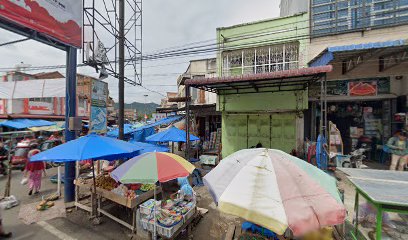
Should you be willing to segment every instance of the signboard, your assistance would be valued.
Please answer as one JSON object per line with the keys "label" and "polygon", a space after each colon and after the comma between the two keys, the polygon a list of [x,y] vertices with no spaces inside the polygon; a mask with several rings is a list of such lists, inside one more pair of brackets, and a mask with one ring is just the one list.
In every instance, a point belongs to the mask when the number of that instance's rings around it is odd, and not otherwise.
{"label": "signboard", "polygon": [[107,112],[108,90],[108,84],[102,81],[98,80],[92,80],[91,107],[90,120],[90,124],[89,128],[90,132],[101,133],[107,133]]}
{"label": "signboard", "polygon": [[0,17],[14,23],[49,36],[65,44],[80,48],[82,44],[82,0],[0,0]]}
{"label": "signboard", "polygon": [[[330,96],[374,96],[384,94],[389,94],[391,90],[390,89],[390,82],[389,78],[374,78],[372,79],[340,80],[335,80],[327,81],[327,94]],[[316,97],[320,95],[320,84],[315,85],[309,89],[309,97]]]}
{"label": "signboard", "polygon": [[356,82],[349,82],[348,85],[348,92],[349,96],[376,96],[377,94],[378,89],[377,85],[377,81],[360,81]]}
{"label": "signboard", "polygon": [[30,114],[38,114],[42,115],[49,114],[53,114],[53,103],[45,102],[34,101],[30,101],[29,104],[28,109]]}

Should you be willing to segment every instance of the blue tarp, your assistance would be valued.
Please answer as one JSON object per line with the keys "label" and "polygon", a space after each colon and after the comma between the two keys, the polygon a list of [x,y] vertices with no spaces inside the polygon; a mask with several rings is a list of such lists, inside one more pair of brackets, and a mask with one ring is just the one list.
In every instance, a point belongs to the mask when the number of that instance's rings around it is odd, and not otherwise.
{"label": "blue tarp", "polygon": [[155,130],[152,126],[151,128],[145,128],[137,131],[133,133],[133,140],[139,142],[145,142],[146,138],[150,136],[155,134]]}
{"label": "blue tarp", "polygon": [[33,156],[29,161],[44,161],[67,162],[85,160],[97,160],[101,159],[106,160],[116,160],[126,158],[130,158],[138,155],[141,148],[133,144],[112,138],[101,136],[91,133],[92,134],[73,140],[40,153]]}
{"label": "blue tarp", "polygon": [[406,45],[406,41],[401,39],[402,40],[397,40],[381,42],[368,43],[360,44],[345,45],[341,46],[328,47],[320,56],[312,60],[309,64],[310,67],[314,67],[327,65],[328,64],[333,60],[334,60],[334,55],[337,51],[338,52],[357,51],[362,50],[376,49],[392,47],[397,47]]}
{"label": "blue tarp", "polygon": [[[167,130],[153,135],[147,138],[146,139],[147,142],[186,142],[186,132],[175,127],[172,127]],[[190,135],[190,141],[193,141],[200,140],[199,138],[191,134]]]}
{"label": "blue tarp", "polygon": [[[131,133],[135,132],[135,128],[134,130],[131,126],[127,125],[124,125],[124,134],[126,135],[133,134]],[[117,138],[119,135],[119,131],[116,127],[116,129],[114,129],[108,132],[107,135],[108,137],[112,137]]]}
{"label": "blue tarp", "polygon": [[0,124],[1,127],[6,127],[16,129],[24,129],[34,127],[39,127],[56,125],[56,123],[44,120],[40,120],[22,119],[14,119],[12,120],[8,120],[1,123]]}
{"label": "blue tarp", "polygon": [[[132,125],[128,124],[125,124],[124,127],[124,134],[127,135],[132,134],[141,130],[151,128],[162,125],[167,125],[173,122],[177,121],[183,117],[181,116],[175,115],[177,116],[171,116],[160,120],[154,123],[150,124],[137,128],[133,128]],[[112,137],[118,137],[118,129],[116,129],[109,131],[107,134],[107,136]],[[136,139],[138,141],[142,141],[144,140],[140,140]],[[143,138],[149,136],[151,135],[148,135]]]}
{"label": "blue tarp", "polygon": [[140,154],[151,152],[169,152],[169,150],[167,147],[163,146],[146,143],[140,142],[138,142],[134,140],[130,140],[129,142],[136,145],[138,147],[143,149],[139,151],[139,155]]}

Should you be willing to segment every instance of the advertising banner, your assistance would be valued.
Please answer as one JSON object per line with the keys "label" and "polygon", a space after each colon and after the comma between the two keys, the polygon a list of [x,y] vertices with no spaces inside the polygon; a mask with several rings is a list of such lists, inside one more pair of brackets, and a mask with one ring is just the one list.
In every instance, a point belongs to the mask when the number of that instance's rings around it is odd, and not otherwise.
{"label": "advertising banner", "polygon": [[49,36],[65,44],[80,48],[82,44],[82,0],[0,0],[0,17],[6,20]]}
{"label": "advertising banner", "polygon": [[53,114],[53,104],[48,102],[30,101],[29,104],[29,113],[31,114],[35,114],[44,115]]}
{"label": "advertising banner", "polygon": [[101,133],[107,133],[107,112],[108,90],[108,84],[102,81],[98,80],[92,80],[91,107],[90,120],[90,124],[89,128],[90,132]]}
{"label": "advertising banner", "polygon": [[377,82],[378,81],[360,81],[358,82],[349,82],[348,85],[348,90],[349,96],[376,96],[378,91]]}

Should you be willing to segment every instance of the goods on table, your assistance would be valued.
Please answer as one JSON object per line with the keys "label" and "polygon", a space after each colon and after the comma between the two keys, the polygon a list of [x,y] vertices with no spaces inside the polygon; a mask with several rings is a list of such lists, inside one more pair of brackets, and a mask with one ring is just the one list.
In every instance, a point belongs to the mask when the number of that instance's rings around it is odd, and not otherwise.
{"label": "goods on table", "polygon": [[134,199],[138,196],[137,195],[134,190],[132,190],[128,189],[125,185],[122,184],[112,190],[110,191],[121,196],[126,197],[129,199]]}
{"label": "goods on table", "polygon": [[140,190],[146,192],[152,190],[154,190],[155,186],[154,184],[143,184],[140,188]]}
{"label": "goods on table", "polygon": [[103,189],[110,191],[114,189],[115,188],[117,184],[115,180],[109,176],[105,175],[100,175],[96,177],[96,186]]}
{"label": "goods on table", "polygon": [[[147,201],[139,206],[141,215],[141,222],[144,229],[152,232],[155,218],[156,220],[157,233],[163,236],[170,238],[186,221],[188,219],[194,215],[195,209],[195,202],[179,201],[169,200],[162,202],[151,199]],[[155,215],[153,210],[156,203],[156,208]]]}

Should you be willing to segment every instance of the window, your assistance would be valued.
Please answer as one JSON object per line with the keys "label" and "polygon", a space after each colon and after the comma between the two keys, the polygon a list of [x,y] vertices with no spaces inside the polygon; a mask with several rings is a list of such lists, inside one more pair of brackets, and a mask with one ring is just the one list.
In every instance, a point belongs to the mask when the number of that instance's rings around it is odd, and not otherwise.
{"label": "window", "polygon": [[408,0],[313,0],[311,8],[312,21],[311,22],[312,35],[325,35],[339,32],[360,30],[365,28],[376,27],[386,27],[392,25],[404,23],[408,23]]}
{"label": "window", "polygon": [[299,50],[299,45],[298,41],[293,43],[288,43],[261,47],[239,50],[223,52],[223,61],[222,72],[223,76],[233,76],[237,75],[261,73],[294,69],[298,68]]}

